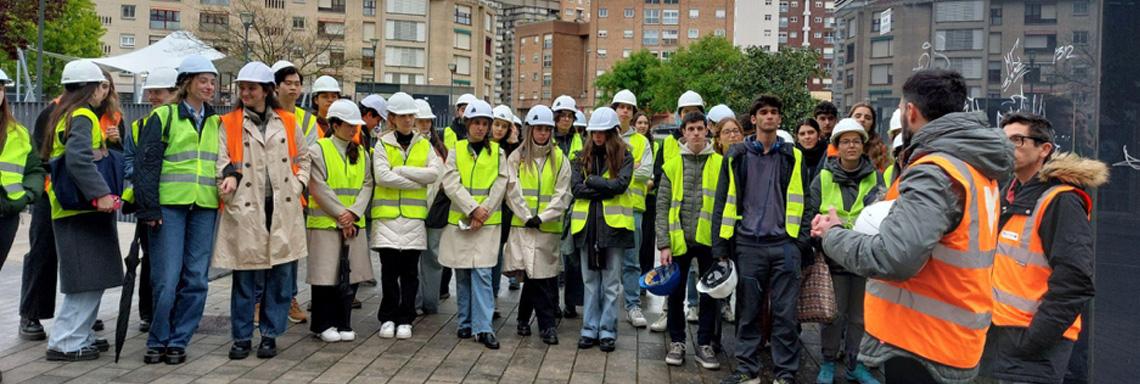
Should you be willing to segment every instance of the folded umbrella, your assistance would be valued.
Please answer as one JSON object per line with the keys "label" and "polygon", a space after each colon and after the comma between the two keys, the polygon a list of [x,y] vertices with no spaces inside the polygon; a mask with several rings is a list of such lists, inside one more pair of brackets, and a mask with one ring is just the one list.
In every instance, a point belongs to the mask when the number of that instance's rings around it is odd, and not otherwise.
{"label": "folded umbrella", "polygon": [[115,363],[118,363],[128,329],[135,283],[136,269],[140,262],[139,256],[140,238],[142,231],[146,230],[143,225],[138,225],[131,243],[127,258],[124,261],[126,267],[126,271],[123,278],[121,295],[119,309],[119,314],[117,318],[115,334]]}

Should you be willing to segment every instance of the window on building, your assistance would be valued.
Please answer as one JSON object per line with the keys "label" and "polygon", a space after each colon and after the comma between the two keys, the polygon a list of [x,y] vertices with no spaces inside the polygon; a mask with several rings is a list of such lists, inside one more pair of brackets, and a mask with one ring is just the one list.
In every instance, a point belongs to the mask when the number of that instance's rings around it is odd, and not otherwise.
{"label": "window on building", "polygon": [[961,58],[953,57],[949,59],[950,61],[950,69],[957,71],[966,79],[976,80],[977,79],[981,79],[983,75],[982,64],[983,62],[981,58]]}
{"label": "window on building", "polygon": [[428,0],[386,0],[387,7],[386,8],[388,13],[419,15],[427,15],[427,4]]}
{"label": "window on building", "polygon": [[726,30],[722,28],[719,28],[714,31],[714,35],[718,37],[725,37],[726,35]]}
{"label": "window on building", "polygon": [[855,44],[851,43],[852,44],[847,44],[845,51],[846,55],[846,58],[845,63],[849,64],[854,62],[855,60]]}
{"label": "window on building", "polygon": [[634,8],[625,8],[624,11],[624,17],[627,18],[634,18],[635,16],[635,12]]}
{"label": "window on building", "polygon": [[689,13],[689,18],[691,19],[695,19],[699,18],[700,10],[696,8],[690,8]]}
{"label": "window on building", "polygon": [[645,0],[645,4],[660,4],[660,0]]}
{"label": "window on building", "polygon": [[679,24],[680,13],[679,10],[663,10],[663,25],[675,25]]}
{"label": "window on building", "polygon": [[305,18],[303,17],[296,16],[292,17],[292,28],[298,30],[303,30],[305,27]]}
{"label": "window on building", "polygon": [[688,38],[691,39],[698,39],[699,37],[699,30],[696,28],[689,28],[688,33]]}
{"label": "window on building", "polygon": [[1072,40],[1072,45],[1089,45],[1089,31],[1073,31]]}
{"label": "window on building", "polygon": [[604,7],[600,7],[598,11],[598,17],[600,18],[604,18],[608,17],[608,9]]}
{"label": "window on building", "polygon": [[663,45],[668,46],[674,46],[678,44],[679,38],[679,31],[675,29],[669,30],[662,30],[662,41]]}
{"label": "window on building", "polygon": [[1025,18],[1024,22],[1027,24],[1055,24],[1057,16],[1056,7],[1055,3],[1026,2],[1025,7]]}
{"label": "window on building", "polygon": [[330,47],[329,52],[329,62],[331,66],[337,67],[344,66],[346,62],[344,51],[343,47]]}
{"label": "window on building", "polygon": [[845,86],[848,88],[853,88],[854,86],[854,77],[853,72],[852,70],[848,70],[846,71],[845,82]]}
{"label": "window on building", "polygon": [[814,32],[813,35],[814,38],[819,39],[823,37],[823,36],[822,32]]}
{"label": "window on building", "polygon": [[628,48],[624,48],[623,51],[623,58],[627,58],[631,56],[632,50]]}
{"label": "window on building", "polygon": [[318,11],[325,12],[329,12],[344,13],[346,9],[346,0],[318,0]]}
{"label": "window on building", "polygon": [[643,41],[642,45],[649,46],[655,46],[659,44],[660,30],[647,29],[643,31]]}
{"label": "window on building", "polygon": [[207,32],[221,32],[228,29],[229,15],[224,12],[200,12],[199,17],[199,30]]}
{"label": "window on building", "polygon": [[135,36],[132,34],[120,34],[120,48],[135,48]]}
{"label": "window on building", "polygon": [[780,17],[779,22],[779,27],[782,28],[787,28],[788,26],[788,17]]}
{"label": "window on building", "polygon": [[934,14],[935,22],[954,22],[977,21],[983,21],[985,6],[985,2],[981,0],[971,0],[969,1],[944,1],[934,2]]}
{"label": "window on building", "polygon": [[608,50],[606,49],[598,49],[597,52],[597,56],[598,58],[603,59],[607,58],[608,54]]}
{"label": "window on building", "polygon": [[598,33],[598,38],[607,38],[608,36],[608,31],[606,30],[599,30]]}
{"label": "window on building", "polygon": [[551,49],[553,46],[553,38],[552,34],[546,34],[544,35],[543,36],[543,49]]}
{"label": "window on building", "polygon": [[941,51],[978,50],[983,49],[983,29],[955,29],[951,30],[942,30],[936,31],[935,49]]}
{"label": "window on building", "polygon": [[180,12],[173,10],[165,10],[152,8],[150,12],[150,29],[171,30],[177,30],[181,29],[180,22]]}
{"label": "window on building", "polygon": [[789,19],[790,22],[793,23],[798,23],[799,21],[798,17],[796,16],[791,16]]}
{"label": "window on building", "polygon": [[1002,80],[1002,61],[988,61],[988,80],[992,85],[1001,84]]}
{"label": "window on building", "polygon": [[363,0],[363,16],[375,16],[376,12],[376,0]]}
{"label": "window on building", "polygon": [[764,16],[764,20],[767,21],[771,21],[772,19],[772,15],[770,14],[765,14]]}
{"label": "window on building", "polygon": [[121,5],[121,18],[126,19],[135,19],[136,9],[136,5]]}
{"label": "window on building", "polygon": [[715,12],[715,18],[718,19],[725,19],[726,17],[726,13],[725,9],[716,9]]}
{"label": "window on building", "polygon": [[551,68],[553,59],[552,60],[553,55],[548,53],[547,54],[543,54],[543,59],[542,64],[544,68]]}
{"label": "window on building", "polygon": [[100,15],[98,17],[102,25],[107,26],[111,24],[113,20],[111,16],[104,16]]}
{"label": "window on building", "polygon": [[679,0],[664,0],[663,3],[666,4],[679,4]]}
{"label": "window on building", "polygon": [[494,23],[492,14],[488,13],[484,13],[484,31],[487,32],[493,32]]}
{"label": "window on building", "polygon": [[871,58],[884,58],[893,56],[893,39],[885,39],[881,40],[876,40],[871,42]]}
{"label": "window on building", "polygon": [[658,24],[662,21],[660,20],[661,14],[661,10],[657,9],[644,9],[644,24]]}
{"label": "window on building", "polygon": [[1001,33],[999,32],[989,33],[988,52],[992,54],[1002,54],[1003,52],[1001,37]]}
{"label": "window on building", "polygon": [[1073,3],[1073,16],[1087,16],[1089,13],[1089,0],[1074,0]]}
{"label": "window on building", "polygon": [[460,31],[458,30],[454,32],[454,48],[466,50],[471,50],[471,33],[468,31]]}
{"label": "window on building", "polygon": [[[265,7],[271,9],[285,9],[285,0],[265,0]],[[230,0],[223,0],[228,3]]]}
{"label": "window on building", "polygon": [[990,24],[996,26],[1000,26],[1003,22],[1003,8],[999,5],[992,5],[990,9]]}
{"label": "window on building", "polygon": [[823,22],[823,18],[821,17],[814,17],[813,22],[818,24]]}
{"label": "window on building", "polygon": [[871,23],[871,32],[876,33],[881,32],[881,12],[876,12],[872,18]]}
{"label": "window on building", "polygon": [[552,74],[550,73],[544,73],[543,76],[543,87],[551,87],[552,83]]}
{"label": "window on building", "polygon": [[342,39],[344,38],[345,26],[343,22],[322,21],[318,21],[318,35],[323,38]]}
{"label": "window on building", "polygon": [[385,38],[389,40],[413,41],[422,42],[426,41],[426,23],[420,22],[401,20],[387,20],[385,26]]}
{"label": "window on building", "polygon": [[1026,36],[1023,42],[1026,53],[1052,54],[1057,45],[1055,34],[1051,34],[1047,35],[1034,35]]}
{"label": "window on building", "polygon": [[871,72],[870,83],[872,85],[890,85],[893,81],[892,65],[888,64],[883,65],[871,65],[870,68]]}
{"label": "window on building", "polygon": [[369,46],[361,49],[361,67],[366,70],[372,70],[375,66],[375,50]]}
{"label": "window on building", "polygon": [[634,38],[634,31],[632,30],[628,30],[628,29],[623,31],[623,38],[627,39],[631,39]]}
{"label": "window on building", "polygon": [[201,0],[202,5],[215,5],[226,6],[230,5],[230,1],[228,0]]}
{"label": "window on building", "polygon": [[472,13],[471,7],[461,5],[457,5],[455,9],[454,16],[454,22],[463,25],[471,25],[472,23],[471,17]]}
{"label": "window on building", "polygon": [[471,58],[466,56],[454,56],[454,61],[457,68],[456,73],[460,75],[471,75]]}

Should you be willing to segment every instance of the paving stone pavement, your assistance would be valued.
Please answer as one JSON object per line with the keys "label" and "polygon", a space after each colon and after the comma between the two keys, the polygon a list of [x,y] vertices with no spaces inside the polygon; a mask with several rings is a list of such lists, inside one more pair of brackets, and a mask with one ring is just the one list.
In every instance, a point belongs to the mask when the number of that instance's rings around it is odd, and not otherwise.
{"label": "paving stone pavement", "polygon": [[[634,329],[621,317],[616,351],[608,354],[597,349],[581,350],[576,349],[580,319],[564,319],[559,325],[559,346],[544,345],[538,335],[523,337],[515,335],[515,313],[520,292],[508,290],[504,279],[498,305],[504,316],[492,323],[503,347],[492,351],[473,341],[456,339],[455,297],[442,302],[441,313],[417,318],[411,340],[380,339],[376,314],[380,299],[380,287],[362,287],[358,295],[365,307],[353,311],[353,324],[359,336],[355,342],[325,343],[313,337],[306,324],[295,324],[277,340],[280,354],[272,359],[228,360],[230,277],[221,277],[210,283],[205,316],[187,351],[189,361],[180,365],[145,365],[142,361],[146,335],[137,331],[137,313],[132,313],[131,326],[119,363],[113,362],[113,353],[106,353],[95,361],[63,363],[45,361],[46,342],[23,341],[17,337],[17,313],[22,255],[26,250],[26,235],[22,228],[11,258],[0,273],[0,323],[8,327],[0,333],[0,366],[4,383],[404,383],[636,383],[716,383],[731,371],[735,359],[721,352],[722,369],[708,372],[696,364],[690,347],[683,367],[669,367],[663,362],[666,346],[666,334]],[[818,326],[804,325],[800,382],[814,382],[818,364]],[[113,340],[120,289],[107,290],[99,312],[107,327],[99,336]],[[661,298],[647,295],[642,301],[650,322],[660,316]],[[735,341],[731,324],[726,325],[721,343],[730,351]],[[304,307],[309,299],[308,285],[301,284],[299,299]],[[126,240],[130,227],[123,223],[120,232]],[[689,325],[689,339],[695,339],[695,325]],[[763,382],[771,382],[771,372],[766,370]],[[43,325],[50,331],[52,321],[46,320]],[[765,366],[770,365],[770,358],[764,353]]]}

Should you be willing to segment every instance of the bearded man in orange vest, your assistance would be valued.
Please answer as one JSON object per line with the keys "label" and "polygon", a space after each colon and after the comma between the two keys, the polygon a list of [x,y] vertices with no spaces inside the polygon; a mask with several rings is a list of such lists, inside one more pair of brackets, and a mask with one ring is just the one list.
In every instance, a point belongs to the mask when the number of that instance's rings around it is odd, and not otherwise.
{"label": "bearded man in orange vest", "polygon": [[1104,163],[1070,154],[1058,153],[1051,124],[1041,116],[1015,113],[1002,118],[1001,127],[1015,147],[1015,177],[1002,198],[1001,228],[993,270],[994,300],[993,321],[987,337],[980,374],[1003,382],[1060,383],[1064,380],[1073,347],[1082,327],[1081,312],[1094,297],[1092,230],[1089,218],[1093,202],[1086,189],[1098,187],[1107,181],[1109,171]]}
{"label": "bearded man in orange vest", "polygon": [[859,361],[870,367],[884,367],[887,383],[963,383],[972,381],[977,374],[993,310],[993,288],[991,272],[998,236],[999,198],[998,179],[1009,175],[1013,162],[1013,147],[1001,131],[987,127],[985,113],[962,112],[968,89],[960,73],[944,70],[926,70],[915,73],[903,86],[902,110],[904,143],[901,164],[905,164],[900,180],[886,195],[894,205],[879,227],[879,234],[870,235],[844,229],[834,210],[813,220],[812,234],[820,238],[824,253],[851,272],[868,277],[864,302],[866,334],[861,343]]}

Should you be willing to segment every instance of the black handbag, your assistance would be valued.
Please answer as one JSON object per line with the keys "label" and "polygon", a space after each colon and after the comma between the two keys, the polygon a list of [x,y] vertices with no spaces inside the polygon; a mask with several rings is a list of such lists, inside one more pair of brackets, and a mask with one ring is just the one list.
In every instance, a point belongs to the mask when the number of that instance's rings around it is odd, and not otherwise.
{"label": "black handbag", "polygon": [[[91,200],[99,196],[87,198],[75,183],[66,165],[66,154],[50,161],[52,190],[60,207],[66,210],[90,210],[94,208]],[[103,178],[113,195],[121,195],[123,188],[124,173],[123,166],[123,156],[119,151],[106,149],[100,152],[105,156],[94,161],[97,170]]]}

